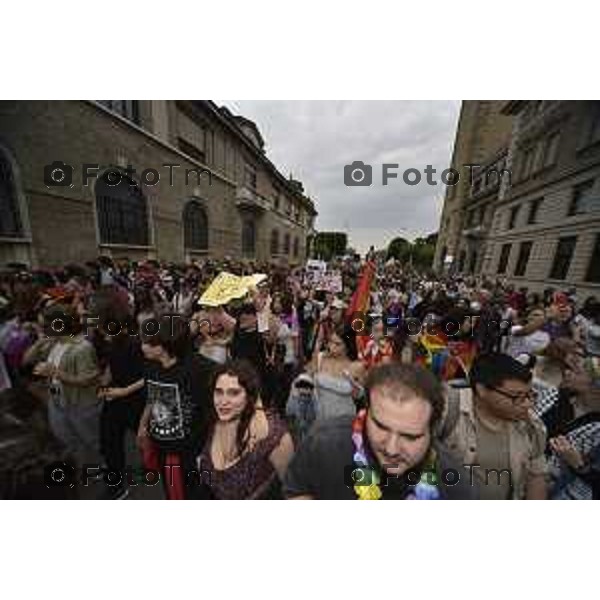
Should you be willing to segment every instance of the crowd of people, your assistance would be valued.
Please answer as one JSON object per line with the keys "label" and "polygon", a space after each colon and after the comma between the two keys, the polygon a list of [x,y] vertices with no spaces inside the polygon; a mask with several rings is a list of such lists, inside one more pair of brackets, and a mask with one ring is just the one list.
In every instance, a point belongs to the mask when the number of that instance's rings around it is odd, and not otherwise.
{"label": "crowd of people", "polygon": [[[138,263],[101,257],[95,262],[35,272],[22,265],[9,265],[0,274],[0,498],[81,498],[84,480],[87,498],[125,499],[136,481],[131,462],[142,465],[143,477],[156,477],[167,499],[595,499],[600,498],[600,302],[594,297],[578,298],[574,288],[531,293],[497,280],[418,273],[396,261],[373,257],[335,259],[318,278],[306,268],[228,260],[207,260],[182,266],[152,261]],[[216,306],[201,302],[203,294],[221,272],[244,276],[260,273],[267,277],[240,297]]]}

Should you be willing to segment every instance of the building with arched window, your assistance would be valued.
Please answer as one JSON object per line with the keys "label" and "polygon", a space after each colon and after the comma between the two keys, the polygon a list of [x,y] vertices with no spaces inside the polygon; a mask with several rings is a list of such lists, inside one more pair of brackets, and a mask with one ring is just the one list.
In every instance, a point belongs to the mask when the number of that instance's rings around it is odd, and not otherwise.
{"label": "building with arched window", "polygon": [[[146,200],[139,184],[123,174],[118,170],[107,171],[97,180],[95,192],[96,196],[96,210],[100,244],[110,245],[115,244],[147,247],[149,242],[149,227]],[[111,177],[116,183],[111,184]]]}
{"label": "building with arched window", "polygon": [[29,237],[27,211],[23,198],[18,168],[14,158],[6,147],[0,145],[0,265],[12,262],[30,263],[29,246]]}
{"label": "building with arched window", "polygon": [[193,199],[186,204],[183,212],[184,232],[184,245],[187,252],[207,252],[209,247],[209,222],[206,210],[198,200]]}
{"label": "building with arched window", "polygon": [[[242,257],[259,261],[284,260],[298,264],[306,259],[308,234],[312,231],[316,210],[301,183],[281,174],[265,152],[265,143],[255,123],[209,101],[0,101],[0,265],[16,261],[53,267],[92,260],[101,255],[138,260],[153,258],[177,262],[203,257]],[[273,241],[273,230],[289,232],[285,255],[281,255],[280,239]],[[290,255],[290,236],[298,240],[298,251]]]}
{"label": "building with arched window", "polygon": [[18,238],[22,236],[22,227],[17,198],[15,180],[12,167],[4,153],[0,152],[0,235],[4,237],[9,237]]}
{"label": "building with arched window", "polygon": [[279,253],[279,230],[275,229],[273,229],[271,233],[270,252],[272,256],[277,256]]}
{"label": "building with arched window", "polygon": [[254,216],[250,214],[246,214],[242,216],[241,242],[242,240],[242,256],[247,257],[254,258],[256,251],[256,222]]}
{"label": "building with arched window", "polygon": [[[516,287],[540,292],[549,287],[560,289],[573,286],[581,299],[600,293],[600,128],[600,101],[541,100],[483,101],[463,101],[457,129],[451,165],[461,177],[457,184],[447,187],[433,266],[438,270],[457,274],[483,276],[492,280],[499,277]],[[467,169],[461,172],[461,165],[472,165],[472,177]]]}

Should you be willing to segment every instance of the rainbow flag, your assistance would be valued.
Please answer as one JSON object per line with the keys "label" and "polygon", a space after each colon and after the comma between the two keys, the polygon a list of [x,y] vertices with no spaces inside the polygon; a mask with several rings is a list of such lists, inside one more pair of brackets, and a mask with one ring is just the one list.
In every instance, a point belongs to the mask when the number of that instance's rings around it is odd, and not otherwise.
{"label": "rainbow flag", "polygon": [[[366,326],[367,315],[370,305],[370,293],[376,270],[375,265],[371,262],[367,262],[363,269],[346,313],[346,320],[352,324],[353,319],[361,318]],[[364,347],[371,338],[367,335],[357,335],[355,338],[356,348],[359,355],[364,351]]]}
{"label": "rainbow flag", "polygon": [[475,358],[477,347],[474,340],[460,341],[453,341],[442,334],[432,334],[424,333],[419,336],[417,344],[417,353],[415,362],[429,369],[437,376],[446,381],[454,379],[467,377]]}
{"label": "rainbow flag", "polygon": [[351,299],[350,304],[347,310],[347,317],[350,318],[353,313],[362,312],[366,312],[368,310],[370,302],[370,293],[371,287],[375,274],[375,266],[372,262],[367,262],[361,274],[355,291]]}
{"label": "rainbow flag", "polygon": [[439,377],[444,370],[449,357],[447,342],[444,335],[437,334],[421,333],[418,338],[417,345],[417,352],[415,358],[415,362],[429,369]]}
{"label": "rainbow flag", "polygon": [[448,345],[450,357],[446,370],[443,375],[445,380],[449,380],[463,377],[468,378],[471,369],[477,353],[477,344],[473,339],[464,341],[450,341]]}

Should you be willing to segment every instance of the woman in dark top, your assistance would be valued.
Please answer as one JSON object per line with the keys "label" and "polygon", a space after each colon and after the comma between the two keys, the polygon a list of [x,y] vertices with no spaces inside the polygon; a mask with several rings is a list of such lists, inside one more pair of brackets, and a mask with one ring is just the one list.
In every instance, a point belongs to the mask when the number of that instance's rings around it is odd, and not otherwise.
{"label": "woman in dark top", "polygon": [[264,338],[258,331],[257,322],[256,309],[253,303],[245,303],[240,310],[232,342],[231,349],[232,358],[236,360],[245,360],[251,363],[256,369],[261,379],[261,383],[264,384],[266,369],[266,356]]}
{"label": "woman in dark top", "polygon": [[[100,331],[104,338],[104,354],[107,369],[106,380],[109,385],[99,390],[99,397],[104,400],[101,418],[101,449],[109,471],[123,474],[125,467],[126,456],[125,449],[125,438],[127,431],[137,433],[140,420],[146,403],[143,392],[144,360],[139,337],[130,335],[127,325],[122,326],[118,334],[112,336],[105,328],[106,321],[100,324]],[[119,485],[108,488],[107,499],[122,499],[128,494],[122,478]]]}
{"label": "woman in dark top", "polygon": [[198,472],[210,472],[210,493],[214,499],[261,499],[281,497],[279,482],[282,478],[293,453],[292,439],[283,421],[275,415],[265,411],[259,396],[259,381],[256,373],[249,363],[242,361],[234,361],[218,367],[215,372],[213,391],[213,414],[205,446],[197,461]]}

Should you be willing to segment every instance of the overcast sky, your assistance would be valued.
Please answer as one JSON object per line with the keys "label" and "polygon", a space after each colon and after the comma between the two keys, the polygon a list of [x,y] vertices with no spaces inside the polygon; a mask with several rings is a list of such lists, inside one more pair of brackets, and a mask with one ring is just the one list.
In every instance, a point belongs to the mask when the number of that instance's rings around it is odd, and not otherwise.
{"label": "overcast sky", "polygon": [[[460,105],[459,101],[238,101],[216,101],[225,105],[235,114],[241,114],[256,123],[265,141],[267,155],[286,177],[291,173],[304,184],[305,192],[314,199],[319,214],[316,226],[319,231],[347,231],[352,246],[363,253],[371,245],[384,248],[396,235],[411,238],[437,231],[445,187],[440,180],[440,172],[449,166]],[[372,165],[373,184],[369,187],[347,187],[344,183],[344,166],[357,160]],[[399,163],[398,178],[389,180],[387,187],[382,185],[382,163]],[[403,182],[402,175],[407,168],[418,168],[422,174],[421,184],[411,186]],[[429,164],[438,171],[432,177],[439,182],[437,186],[428,186],[424,169]]]}

